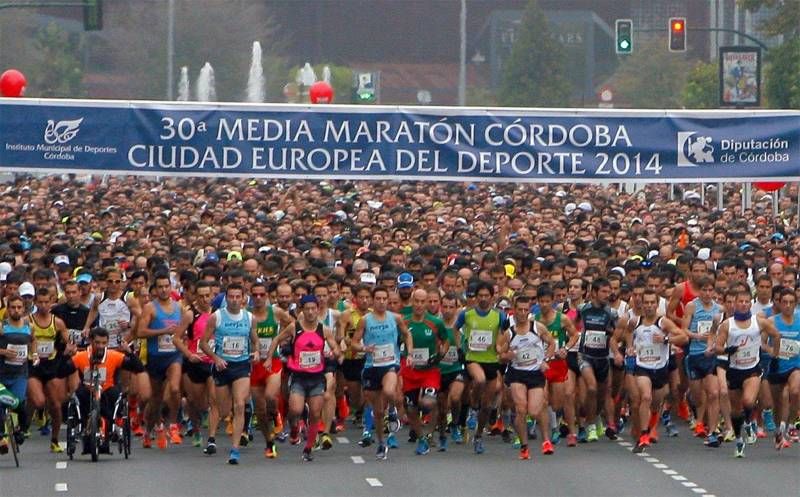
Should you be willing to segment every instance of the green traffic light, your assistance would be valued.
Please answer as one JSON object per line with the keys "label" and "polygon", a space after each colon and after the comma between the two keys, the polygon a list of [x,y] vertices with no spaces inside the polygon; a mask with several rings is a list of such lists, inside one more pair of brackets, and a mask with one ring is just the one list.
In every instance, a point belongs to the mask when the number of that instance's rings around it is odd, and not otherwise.
{"label": "green traffic light", "polygon": [[626,50],[629,48],[630,44],[627,40],[621,40],[620,43],[620,49]]}

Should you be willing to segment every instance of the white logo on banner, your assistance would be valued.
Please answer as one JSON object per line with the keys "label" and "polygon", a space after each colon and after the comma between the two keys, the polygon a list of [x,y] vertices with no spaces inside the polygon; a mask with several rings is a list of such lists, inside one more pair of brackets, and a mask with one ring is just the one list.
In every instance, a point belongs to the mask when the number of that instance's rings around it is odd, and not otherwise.
{"label": "white logo on banner", "polygon": [[75,120],[65,120],[56,122],[52,120],[47,120],[47,126],[44,133],[44,141],[48,144],[63,144],[69,142],[78,134],[83,118]]}
{"label": "white logo on banner", "polygon": [[695,132],[678,132],[677,137],[677,149],[678,153],[677,162],[677,166],[682,167],[693,167],[703,163],[713,163],[714,159],[713,155],[714,147],[711,146],[712,138],[708,136],[701,136],[694,138]]}

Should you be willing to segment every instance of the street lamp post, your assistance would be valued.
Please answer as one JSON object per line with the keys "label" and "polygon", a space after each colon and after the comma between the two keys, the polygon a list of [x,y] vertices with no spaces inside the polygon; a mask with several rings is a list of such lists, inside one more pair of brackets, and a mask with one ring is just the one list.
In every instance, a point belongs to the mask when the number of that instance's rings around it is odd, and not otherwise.
{"label": "street lamp post", "polygon": [[458,93],[458,106],[466,106],[466,64],[467,42],[466,24],[467,14],[466,0],[460,0],[461,7],[460,12],[460,63],[459,70]]}

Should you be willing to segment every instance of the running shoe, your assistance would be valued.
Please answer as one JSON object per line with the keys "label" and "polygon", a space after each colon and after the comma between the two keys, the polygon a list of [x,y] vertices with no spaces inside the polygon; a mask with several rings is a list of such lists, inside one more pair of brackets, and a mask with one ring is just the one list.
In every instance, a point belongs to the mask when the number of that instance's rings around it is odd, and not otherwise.
{"label": "running shoe", "polygon": [[551,430],[551,440],[554,445],[557,445],[559,442],[561,437],[560,434],[560,430],[557,428],[555,428]]}
{"label": "running shoe", "polygon": [[609,425],[608,425],[605,430],[605,436],[610,440],[614,441],[618,439],[617,432],[613,426]]}
{"label": "running shoe", "polygon": [[530,452],[528,447],[525,447],[520,449],[519,458],[521,460],[529,460],[530,458]]}
{"label": "running shoe", "polygon": [[735,434],[733,430],[727,430],[724,435],[723,440],[724,442],[729,443],[735,441]]}
{"label": "running shoe", "polygon": [[599,438],[597,434],[597,429],[595,424],[592,424],[587,427],[587,434],[586,438],[587,442],[596,442]]}
{"label": "running shoe", "polygon": [[164,450],[167,448],[167,440],[166,431],[162,423],[156,430],[156,444],[159,449]]}
{"label": "running shoe", "polygon": [[670,423],[670,424],[666,426],[667,436],[670,437],[675,437],[679,436],[679,432],[677,428],[674,424]]}
{"label": "running shoe", "polygon": [[453,426],[451,430],[451,439],[454,443],[459,444],[463,444],[464,442],[462,433],[459,427],[457,426]]}
{"label": "running shoe", "polygon": [[239,449],[233,448],[230,451],[229,456],[228,463],[232,465],[237,465],[239,464],[240,456]]}
{"label": "running shoe", "polygon": [[299,427],[295,426],[291,428],[291,429],[289,437],[289,441],[291,445],[298,445],[300,442],[300,438]]}
{"label": "running shoe", "polygon": [[202,445],[202,436],[199,430],[194,430],[194,432],[192,436],[192,445],[195,447],[201,447]]}
{"label": "running shoe", "polygon": [[[787,448],[784,446],[784,442],[789,442],[784,439],[784,438],[782,433],[778,431],[775,435],[774,442],[775,440],[775,450],[779,451],[784,448]],[[789,446],[791,445],[790,443]]]}
{"label": "running shoe", "polygon": [[426,437],[420,437],[417,442],[416,453],[418,455],[426,455],[430,453],[430,447]]}
{"label": "running shoe", "polygon": [[440,436],[439,439],[439,445],[438,452],[446,452],[447,450],[448,441],[446,436]]}
{"label": "running shoe", "polygon": [[330,450],[333,446],[333,442],[331,436],[327,433],[323,433],[320,438],[320,443],[322,450]]}
{"label": "running shoe", "polygon": [[667,426],[671,421],[671,414],[669,410],[670,409],[665,408],[662,412],[661,417],[661,421],[664,426]]}
{"label": "running shoe", "polygon": [[169,435],[170,443],[174,445],[178,445],[182,444],[182,438],[178,424],[171,424],[169,427]]}
{"label": "running shoe", "polygon": [[400,421],[396,407],[393,406],[388,409],[387,418],[387,428],[390,433],[397,433],[400,429],[402,424]]}
{"label": "running shoe", "polygon": [[217,450],[217,448],[215,442],[210,440],[203,451],[205,455],[212,455],[216,454]]}
{"label": "running shoe", "polygon": [[7,437],[4,437],[0,439],[0,455],[3,455],[8,454],[9,450],[9,442]]}
{"label": "running shoe", "polygon": [[697,422],[693,430],[695,436],[699,438],[707,437],[708,433],[705,426],[703,422]]}
{"label": "running shoe", "polygon": [[485,450],[484,447],[483,441],[481,437],[477,437],[479,438],[475,438],[473,442],[473,446],[475,454],[483,454]]}
{"label": "running shoe", "polygon": [[132,434],[136,437],[140,437],[144,436],[145,432],[144,428],[140,425],[139,425],[132,429]]}
{"label": "running shoe", "polygon": [[477,411],[473,409],[470,408],[468,413],[467,422],[466,420],[467,426],[468,430],[475,430],[477,427]]}
{"label": "running shoe", "polygon": [[579,427],[578,433],[577,435],[577,439],[579,443],[586,443],[587,441],[587,432],[585,428],[583,427]]}
{"label": "running shoe", "polygon": [[278,457],[278,452],[276,446],[274,442],[269,442],[266,447],[265,451],[264,452],[265,458],[272,459],[274,459]]}
{"label": "running shoe", "polygon": [[640,437],[632,452],[635,453],[642,453],[648,447],[649,447],[651,442],[649,434],[644,434],[640,436]]}
{"label": "running shoe", "polygon": [[379,460],[384,460],[388,459],[388,448],[385,444],[381,443],[378,446],[376,453],[376,459]]}
{"label": "running shoe", "polygon": [[708,447],[716,448],[720,446],[720,440],[717,434],[713,432],[707,436],[704,442],[704,445]]}
{"label": "running shoe", "polygon": [[362,432],[362,434],[361,438],[357,444],[361,447],[366,447],[370,446],[373,442],[373,440],[372,433],[368,430],[366,430]]}
{"label": "running shoe", "polygon": [[573,447],[577,446],[578,440],[577,436],[573,433],[569,433],[567,436],[567,446],[569,447]]}
{"label": "running shoe", "polygon": [[685,421],[689,421],[691,414],[690,408],[688,402],[684,399],[679,403],[678,410],[678,416]]}
{"label": "running shoe", "polygon": [[399,448],[399,444],[394,433],[392,433],[387,437],[386,444],[390,449],[395,449]]}
{"label": "running shoe", "polygon": [[520,436],[515,436],[512,446],[513,448],[517,449],[521,447],[521,441],[519,437]]}
{"label": "running shoe", "polygon": [[495,436],[501,434],[504,430],[505,429],[504,424],[501,417],[498,417],[494,424],[490,427],[490,435]]}
{"label": "running shoe", "polygon": [[409,430],[409,435],[408,442],[411,443],[415,443],[417,440],[418,436],[416,432],[412,429]]}
{"label": "running shoe", "polygon": [[744,458],[745,441],[742,439],[738,439],[736,442],[736,447],[734,455],[737,458]]}
{"label": "running shoe", "polygon": [[776,425],[774,420],[773,411],[770,409],[763,411],[763,416],[764,428],[769,432],[776,432]]}
{"label": "running shoe", "polygon": [[744,440],[746,444],[755,444],[757,440],[757,436],[754,428],[753,423],[745,423],[745,433]]}
{"label": "running shoe", "polygon": [[65,451],[64,450],[58,442],[52,441],[51,440],[50,448],[50,452],[53,453],[62,453]]}
{"label": "running shoe", "polygon": [[511,443],[512,439],[512,431],[507,429],[504,429],[501,434],[501,438],[504,443]]}
{"label": "running shoe", "polygon": [[756,429],[756,435],[758,439],[762,439],[767,438],[767,433],[764,427],[757,426]]}
{"label": "running shoe", "polygon": [[658,443],[659,439],[659,436],[656,425],[650,431],[648,435],[649,437],[649,442],[652,444]]}
{"label": "running shoe", "polygon": [[797,428],[793,428],[788,430],[788,433],[789,439],[792,443],[796,443],[800,442],[800,430],[796,429]]}
{"label": "running shoe", "polygon": [[549,441],[547,440],[542,443],[541,450],[543,455],[550,455],[554,453],[554,449],[553,444]]}
{"label": "running shoe", "polygon": [[51,430],[49,425],[46,421],[45,424],[40,427],[39,432],[41,436],[46,436],[50,435]]}
{"label": "running shoe", "polygon": [[151,436],[149,432],[144,432],[142,438],[142,447],[145,449],[150,449],[152,446],[152,440]]}
{"label": "running shoe", "polygon": [[305,462],[309,462],[313,461],[313,457],[310,448],[304,448],[302,454],[302,461]]}

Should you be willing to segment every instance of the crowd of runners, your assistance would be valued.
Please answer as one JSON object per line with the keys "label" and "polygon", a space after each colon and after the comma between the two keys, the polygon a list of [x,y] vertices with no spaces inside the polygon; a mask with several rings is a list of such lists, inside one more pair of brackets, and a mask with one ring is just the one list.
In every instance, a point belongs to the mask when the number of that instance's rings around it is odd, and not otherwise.
{"label": "crowd of runners", "polygon": [[224,437],[229,464],[239,463],[241,446],[263,441],[265,458],[277,458],[280,445],[302,445],[302,460],[312,461],[316,450],[331,451],[335,432],[358,427],[361,447],[373,446],[378,460],[406,447],[422,457],[432,451],[468,450],[484,454],[484,436],[497,436],[519,448],[519,459],[529,459],[533,439],[545,456],[629,432],[639,453],[666,436],[716,449],[728,442],[735,457],[744,457],[746,446],[768,436],[776,450],[793,450],[800,427],[800,312],[797,307],[800,248],[795,185],[776,203],[765,191],[757,193],[752,207],[743,210],[739,191],[727,191],[724,211],[703,204],[700,193],[653,184],[630,194],[614,185],[569,185],[211,180],[201,179],[82,178],[20,177],[0,191],[0,320],[0,391],[19,399],[19,434],[0,433],[0,453],[8,452],[8,436],[23,439],[36,429],[51,436],[51,452],[60,453],[64,403],[74,397],[87,404],[86,370],[101,369],[103,414],[107,419],[118,395],[127,394],[135,432],[144,448],[190,443],[212,457]]}

